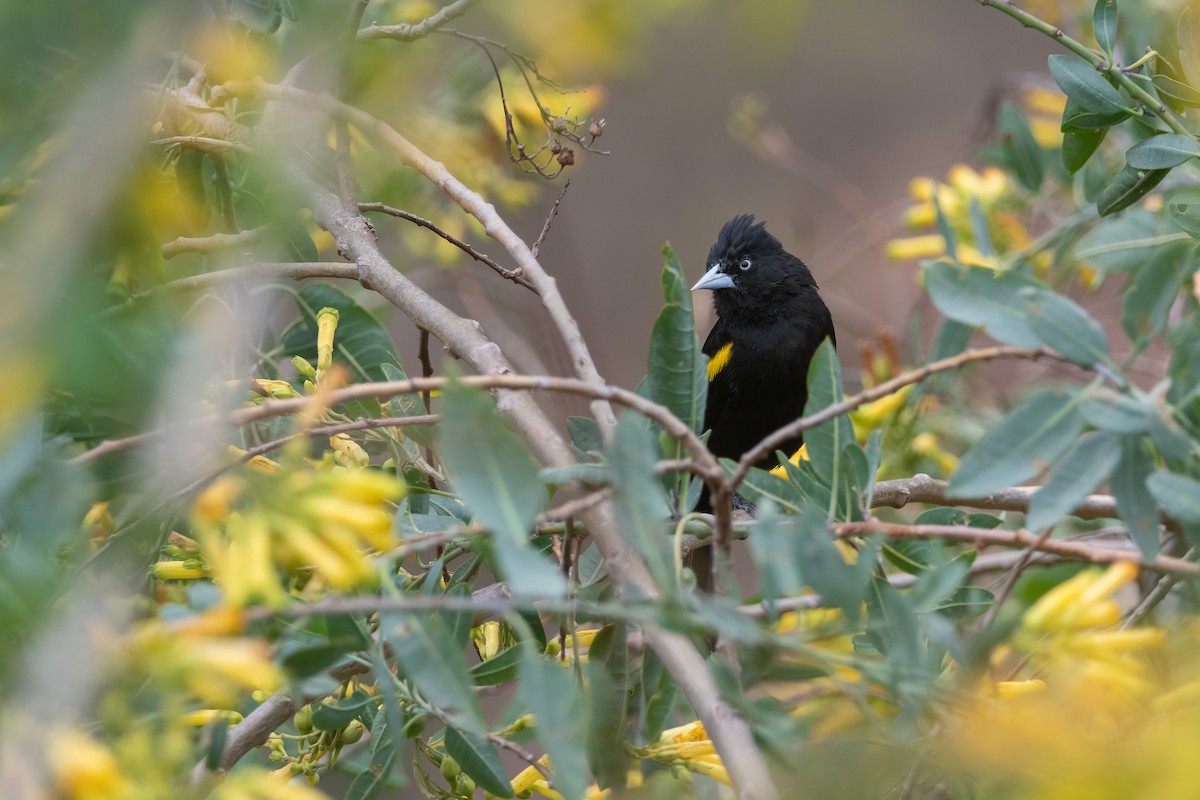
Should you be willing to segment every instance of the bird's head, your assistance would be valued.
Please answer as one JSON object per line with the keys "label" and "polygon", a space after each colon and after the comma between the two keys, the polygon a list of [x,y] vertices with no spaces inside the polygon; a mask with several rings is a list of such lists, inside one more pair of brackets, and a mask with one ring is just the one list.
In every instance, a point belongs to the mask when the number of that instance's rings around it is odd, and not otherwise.
{"label": "bird's head", "polygon": [[719,316],[742,313],[757,314],[770,314],[773,309],[780,308],[789,296],[818,289],[812,274],[800,260],[783,249],[779,241],[766,230],[764,222],[755,222],[754,215],[744,214],[734,218],[723,226],[707,257],[708,270],[691,290],[709,289],[714,291],[714,305]]}

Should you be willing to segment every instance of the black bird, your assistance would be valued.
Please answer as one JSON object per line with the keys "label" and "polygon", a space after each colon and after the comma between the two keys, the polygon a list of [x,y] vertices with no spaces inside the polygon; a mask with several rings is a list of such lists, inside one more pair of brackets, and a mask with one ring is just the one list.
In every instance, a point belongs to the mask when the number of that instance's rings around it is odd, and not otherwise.
{"label": "black bird", "polygon": [[[709,384],[704,426],[712,432],[707,444],[715,455],[736,459],[777,428],[803,415],[807,394],[807,374],[812,357],[826,337],[836,342],[831,314],[818,293],[818,287],[809,269],[801,260],[786,251],[753,215],[737,216],[724,225],[709,253],[707,272],[691,289],[712,289],[717,319],[701,350],[710,358],[708,370]],[[790,455],[804,443],[801,435],[779,447]],[[773,453],[756,464],[766,468],[775,465]]]}
{"label": "black bird", "polygon": [[[709,253],[706,273],[691,289],[712,289],[717,319],[701,350],[709,357],[709,382],[704,428],[711,431],[708,446],[716,456],[737,459],[776,429],[803,415],[807,397],[807,375],[813,355],[827,337],[836,343],[831,314],[818,293],[817,285],[806,264],[790,253],[751,215],[741,214],[724,225]],[[708,584],[703,562],[711,558],[707,550],[698,550],[692,563],[701,586]],[[778,447],[791,455],[804,443],[800,434]],[[755,464],[768,469],[777,464],[773,452]],[[707,491],[702,495],[698,510],[709,510]]]}

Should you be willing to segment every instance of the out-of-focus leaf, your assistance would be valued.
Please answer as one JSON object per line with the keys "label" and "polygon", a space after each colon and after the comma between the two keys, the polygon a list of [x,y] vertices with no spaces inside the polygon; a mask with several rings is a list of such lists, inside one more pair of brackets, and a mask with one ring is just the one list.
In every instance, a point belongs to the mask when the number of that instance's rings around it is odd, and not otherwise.
{"label": "out-of-focus leaf", "polygon": [[[757,506],[770,502],[790,514],[798,513],[806,497],[791,481],[757,468],[751,468],[737,490],[744,498]],[[737,463],[723,458],[722,463],[727,475],[732,475]]]}
{"label": "out-of-focus leaf", "polygon": [[1056,390],[1044,390],[1024,400],[967,452],[950,480],[947,493],[957,497],[977,496],[1018,484],[1032,477],[1042,468],[1062,454],[1075,440],[1084,425],[1078,407],[1084,393],[1080,392],[1070,394]]}
{"label": "out-of-focus leaf", "polygon": [[644,654],[643,677],[642,685],[645,696],[645,726],[644,735],[646,741],[656,741],[665,728],[679,693],[677,684],[658,658],[651,650]]}
{"label": "out-of-focus leaf", "polygon": [[452,631],[439,613],[388,612],[383,615],[380,631],[405,676],[418,687],[428,700],[449,714],[456,724],[478,733],[483,731],[480,712],[471,680]]}
{"label": "out-of-focus leaf", "polygon": [[1200,481],[1188,476],[1161,469],[1152,474],[1147,480],[1147,486],[1153,496],[1166,510],[1168,514],[1183,523],[1200,524]]}
{"label": "out-of-focus leaf", "polygon": [[[604,626],[593,640],[585,666],[587,680],[590,721],[587,732],[587,760],[600,788],[623,787],[631,764],[631,754],[623,747],[614,747],[612,743],[630,740],[630,705],[635,696],[636,682],[631,672],[627,649],[627,627],[623,622]],[[647,664],[657,663],[657,659],[647,652],[645,656]],[[656,735],[646,737],[645,741],[653,741]],[[659,663],[658,672],[665,672]],[[652,711],[647,708],[647,717]]]}
{"label": "out-of-focus leaf", "polygon": [[479,787],[499,798],[513,798],[512,788],[496,747],[482,735],[453,727],[447,727],[444,740],[446,751],[459,765],[464,772],[475,781]]}
{"label": "out-of-focus leaf", "polygon": [[1016,107],[1010,103],[1005,103],[999,113],[999,128],[1005,161],[1022,185],[1032,191],[1037,191],[1042,182],[1044,174],[1043,154],[1040,146],[1034,137],[1024,114]]}
{"label": "out-of-focus leaf", "polygon": [[971,562],[965,558],[956,558],[921,572],[917,581],[909,591],[908,595],[910,603],[917,612],[930,611],[956,591],[967,574]]}
{"label": "out-of-focus leaf", "polygon": [[358,381],[379,381],[387,379],[382,367],[383,363],[398,367],[400,363],[390,335],[379,319],[337,288],[324,284],[312,284],[301,291],[297,297],[297,304],[302,318],[283,333],[281,346],[288,355],[299,355],[314,363],[317,359],[317,328],[316,317],[321,308],[332,307],[338,309],[339,317],[335,338],[334,359],[348,365]]}
{"label": "out-of-focus leaf", "polygon": [[1200,147],[1192,136],[1181,134],[1159,134],[1138,142],[1126,150],[1126,163],[1136,169],[1148,170],[1169,169],[1184,163],[1200,155]]}
{"label": "out-of-focus leaf", "polygon": [[1032,530],[1040,530],[1058,521],[1108,477],[1120,458],[1120,439],[1114,434],[1102,431],[1085,433],[1051,469],[1045,483],[1032,497],[1027,518],[1027,526]]}
{"label": "out-of-focus leaf", "polygon": [[1098,213],[1102,216],[1107,216],[1127,208],[1147,194],[1165,178],[1169,169],[1141,170],[1127,165],[1101,192],[1096,200]]}
{"label": "out-of-focus leaf", "polygon": [[1162,246],[1164,230],[1160,216],[1144,209],[1135,209],[1114,219],[1101,221],[1093,230],[1080,239],[1073,254],[1080,262],[1109,271],[1130,271],[1142,264]]}
{"label": "out-of-focus leaf", "polygon": [[558,569],[533,549],[528,538],[537,516],[546,502],[547,494],[538,474],[538,465],[520,438],[504,424],[490,399],[485,393],[457,384],[451,384],[443,394],[444,422],[440,427],[442,457],[454,485],[480,522],[493,531],[492,545],[500,571],[515,595],[544,597],[559,595],[565,590],[563,578]]}
{"label": "out-of-focus leaf", "polygon": [[1067,96],[1085,110],[1098,113],[1132,113],[1126,102],[1118,90],[1111,85],[1096,69],[1076,55],[1049,55],[1048,62],[1052,77]]}
{"label": "out-of-focus leaf", "polygon": [[[420,394],[406,394],[392,397],[386,404],[390,417],[418,416],[427,414]],[[436,427],[429,425],[413,425],[403,428],[405,435],[423,447],[432,447],[436,437]],[[396,364],[383,363],[379,366],[386,381],[399,381],[409,379],[404,370]]]}
{"label": "out-of-focus leaf", "polygon": [[1147,480],[1154,471],[1154,464],[1141,436],[1124,436],[1122,440],[1120,458],[1111,476],[1111,486],[1122,520],[1127,526],[1134,541],[1146,558],[1154,558],[1159,552],[1159,536],[1158,531],[1159,515],[1157,503],[1147,487]]}
{"label": "out-of-focus leaf", "polygon": [[776,505],[769,500],[758,506],[757,522],[753,535],[748,538],[748,544],[758,572],[762,595],[766,598],[774,599],[799,591],[804,585],[796,552],[793,544],[796,540],[796,532],[793,527],[783,525]]}
{"label": "out-of-focus leaf", "polygon": [[989,334],[1003,343],[1021,347],[1036,347],[1041,341],[1030,329],[1026,302],[1021,290],[1040,287],[1037,283],[1014,270],[1000,272],[980,267],[961,266],[947,261],[936,261],[926,266],[924,272],[926,287],[937,308],[946,317],[968,325],[982,325]]}
{"label": "out-of-focus leaf", "polygon": [[1176,39],[1179,50],[1179,61],[1188,85],[1195,86],[1200,83],[1200,18],[1190,5],[1186,5],[1179,18],[1176,29]]}
{"label": "out-of-focus leaf", "polygon": [[624,533],[645,560],[660,589],[674,586],[674,565],[670,539],[663,531],[663,523],[670,511],[655,472],[656,452],[648,421],[633,412],[624,412],[618,421],[609,458],[613,476],[613,498],[616,515]]}
{"label": "out-of-focus leaf", "polygon": [[826,510],[806,503],[800,515],[792,549],[805,583],[820,595],[823,601],[841,608],[849,619],[858,619],[861,604],[866,594],[878,545],[870,543],[860,552],[857,564],[847,564],[836,546],[826,523]]}
{"label": "out-of-focus leaf", "polygon": [[1102,430],[1122,434],[1144,433],[1148,431],[1156,411],[1147,401],[1114,391],[1104,387],[1097,386],[1087,390],[1084,398],[1080,405],[1080,412],[1088,423]]}
{"label": "out-of-focus leaf", "polygon": [[1111,57],[1117,40],[1118,18],[1117,0],[1097,0],[1093,14],[1093,32],[1098,43],[1103,51]]}
{"label": "out-of-focus leaf", "polygon": [[1049,289],[1039,287],[1021,290],[1020,294],[1026,302],[1030,328],[1043,344],[1056,350],[1070,360],[1086,366],[1107,360],[1108,344],[1103,328],[1074,301]]}
{"label": "out-of-focus leaf", "polygon": [[1178,105],[1195,108],[1200,107],[1200,91],[1183,82],[1164,74],[1160,73],[1152,76],[1153,85],[1161,97],[1175,101]]}
{"label": "out-of-focus leaf", "polygon": [[312,725],[316,730],[336,730],[343,727],[353,720],[359,717],[370,707],[378,703],[380,699],[368,695],[361,691],[357,691],[348,698],[335,703],[321,703],[316,705],[313,711]]}
{"label": "out-of-focus leaf", "polygon": [[1097,149],[1105,137],[1108,128],[1069,128],[1063,131],[1063,139],[1061,148],[1063,164],[1069,174],[1074,174],[1084,165]]}
{"label": "out-of-focus leaf", "polygon": [[521,678],[519,694],[521,702],[532,712],[537,722],[538,739],[550,758],[557,790],[566,798],[583,798],[588,782],[588,766],[585,752],[586,716],[581,713],[584,703],[577,690],[571,671],[547,661],[530,640],[514,648],[521,651]]}
{"label": "out-of-focus leaf", "polygon": [[1122,316],[1122,326],[1135,345],[1141,348],[1166,328],[1169,311],[1182,285],[1184,276],[1194,255],[1179,248],[1165,246],[1160,248],[1140,267],[1130,277],[1130,285],[1125,294]]}
{"label": "out-of-focus leaf", "polygon": [[1168,212],[1171,219],[1194,239],[1200,239],[1200,203],[1183,203],[1173,202],[1168,205]]}
{"label": "out-of-focus leaf", "polygon": [[601,453],[604,448],[603,436],[597,423],[589,417],[572,416],[567,418],[567,427],[571,442],[581,460],[593,460],[587,455]]}

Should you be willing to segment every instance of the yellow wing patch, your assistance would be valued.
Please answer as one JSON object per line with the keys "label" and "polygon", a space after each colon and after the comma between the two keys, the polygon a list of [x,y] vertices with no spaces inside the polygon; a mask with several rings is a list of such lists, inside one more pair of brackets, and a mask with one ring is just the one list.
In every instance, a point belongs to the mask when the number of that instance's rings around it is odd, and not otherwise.
{"label": "yellow wing patch", "polygon": [[732,341],[719,349],[710,360],[707,367],[707,373],[709,382],[713,381],[718,373],[727,365],[731,358],[732,354]]}
{"label": "yellow wing patch", "polygon": [[[807,451],[805,443],[788,459],[793,465],[798,466],[801,460],[810,460]],[[771,474],[775,475],[782,478],[787,478],[787,473],[786,469],[782,464],[775,467],[770,470]]]}

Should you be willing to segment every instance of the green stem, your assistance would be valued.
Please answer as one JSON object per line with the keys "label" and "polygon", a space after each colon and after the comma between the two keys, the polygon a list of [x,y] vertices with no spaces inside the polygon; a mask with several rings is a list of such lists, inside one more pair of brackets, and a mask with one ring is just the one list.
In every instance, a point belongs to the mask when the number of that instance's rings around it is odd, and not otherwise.
{"label": "green stem", "polygon": [[1140,86],[1119,68],[1110,63],[1105,57],[1068,35],[1064,31],[1017,7],[1009,0],[977,0],[982,6],[990,6],[1020,22],[1023,26],[1034,29],[1057,41],[1116,82],[1177,133],[1191,136],[1192,134],[1172,112],[1156,98]]}

